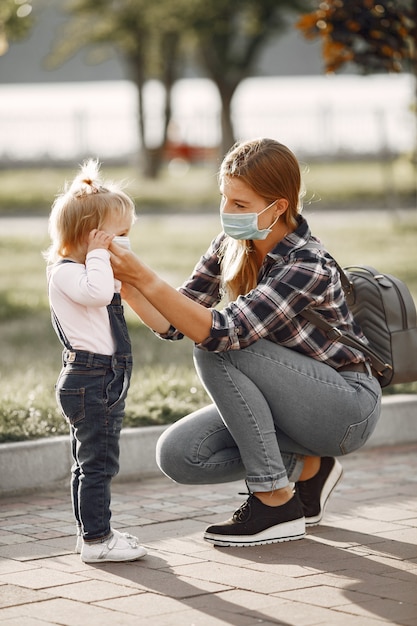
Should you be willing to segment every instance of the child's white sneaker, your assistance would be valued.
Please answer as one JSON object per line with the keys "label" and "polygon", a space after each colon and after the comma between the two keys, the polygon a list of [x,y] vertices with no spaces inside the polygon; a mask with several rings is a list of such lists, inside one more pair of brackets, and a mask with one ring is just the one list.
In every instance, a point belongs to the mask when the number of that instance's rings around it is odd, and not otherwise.
{"label": "child's white sneaker", "polygon": [[[83,538],[80,530],[77,531],[76,542],[75,553],[77,554],[81,554],[83,543]],[[138,539],[132,535],[128,533],[122,533],[113,529],[111,529],[113,533],[114,533],[118,534],[135,541],[138,543]]]}
{"label": "child's white sneaker", "polygon": [[139,559],[146,555],[147,551],[143,546],[139,545],[137,538],[127,533],[123,533],[112,529],[112,535],[106,541],[98,543],[89,543],[82,540],[81,555],[81,560],[86,563],[112,562],[131,561]]}

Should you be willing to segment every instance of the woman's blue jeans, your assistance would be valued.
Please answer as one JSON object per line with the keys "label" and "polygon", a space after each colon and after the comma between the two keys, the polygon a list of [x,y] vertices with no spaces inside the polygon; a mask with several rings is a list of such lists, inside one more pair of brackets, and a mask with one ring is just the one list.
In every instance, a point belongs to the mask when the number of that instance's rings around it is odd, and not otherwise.
{"label": "woman's blue jeans", "polygon": [[371,373],[347,372],[339,373],[328,365],[272,342],[263,339],[242,350],[217,353],[194,349],[194,359],[197,372],[213,403],[176,422],[163,433],[157,445],[157,462],[163,472],[177,482],[188,484],[211,484],[245,478],[250,491],[257,492],[278,489],[298,480],[302,470],[305,455],[320,456],[340,456],[358,449],[366,442],[373,431],[380,415],[381,401],[381,387]]}

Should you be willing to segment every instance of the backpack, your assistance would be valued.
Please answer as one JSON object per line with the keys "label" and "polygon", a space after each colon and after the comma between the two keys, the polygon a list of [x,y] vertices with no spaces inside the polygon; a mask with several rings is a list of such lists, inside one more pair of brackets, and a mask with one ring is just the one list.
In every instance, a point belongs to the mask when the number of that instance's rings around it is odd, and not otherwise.
{"label": "backpack", "polygon": [[370,359],[372,366],[377,373],[381,387],[402,383],[417,381],[417,342],[416,307],[408,287],[399,279],[391,275],[382,273],[369,266],[351,266],[343,269],[336,263],[339,271],[348,306],[353,315],[355,321],[361,328],[370,345],[367,345],[355,336],[341,331],[311,309],[307,309],[301,313],[308,320],[326,332],[330,338],[361,351]]}

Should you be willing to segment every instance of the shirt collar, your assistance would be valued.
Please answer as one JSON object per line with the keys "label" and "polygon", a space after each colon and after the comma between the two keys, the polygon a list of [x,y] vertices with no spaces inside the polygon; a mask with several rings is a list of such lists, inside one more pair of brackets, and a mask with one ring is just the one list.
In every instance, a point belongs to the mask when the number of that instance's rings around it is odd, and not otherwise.
{"label": "shirt collar", "polygon": [[296,229],[281,240],[267,255],[273,259],[281,258],[287,256],[290,252],[303,247],[309,240],[311,236],[311,232],[307,222],[304,217],[298,215],[298,225]]}

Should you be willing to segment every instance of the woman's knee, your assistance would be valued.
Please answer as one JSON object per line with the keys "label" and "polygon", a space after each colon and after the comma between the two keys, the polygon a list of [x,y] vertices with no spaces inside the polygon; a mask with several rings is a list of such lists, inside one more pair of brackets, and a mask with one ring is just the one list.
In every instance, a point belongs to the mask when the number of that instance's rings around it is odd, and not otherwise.
{"label": "woman's knee", "polygon": [[236,445],[225,427],[217,410],[214,405],[208,405],[179,420],[167,428],[158,440],[156,448],[156,461],[162,472],[174,481],[184,484],[199,484],[203,482],[211,482],[209,477],[217,467],[217,462],[209,463],[219,450],[228,450]]}
{"label": "woman's knee", "polygon": [[185,469],[185,451],[183,447],[184,442],[184,438],[177,435],[177,424],[173,424],[165,430],[158,440],[156,446],[156,462],[160,470],[167,476],[176,482],[185,483],[186,474]]}

